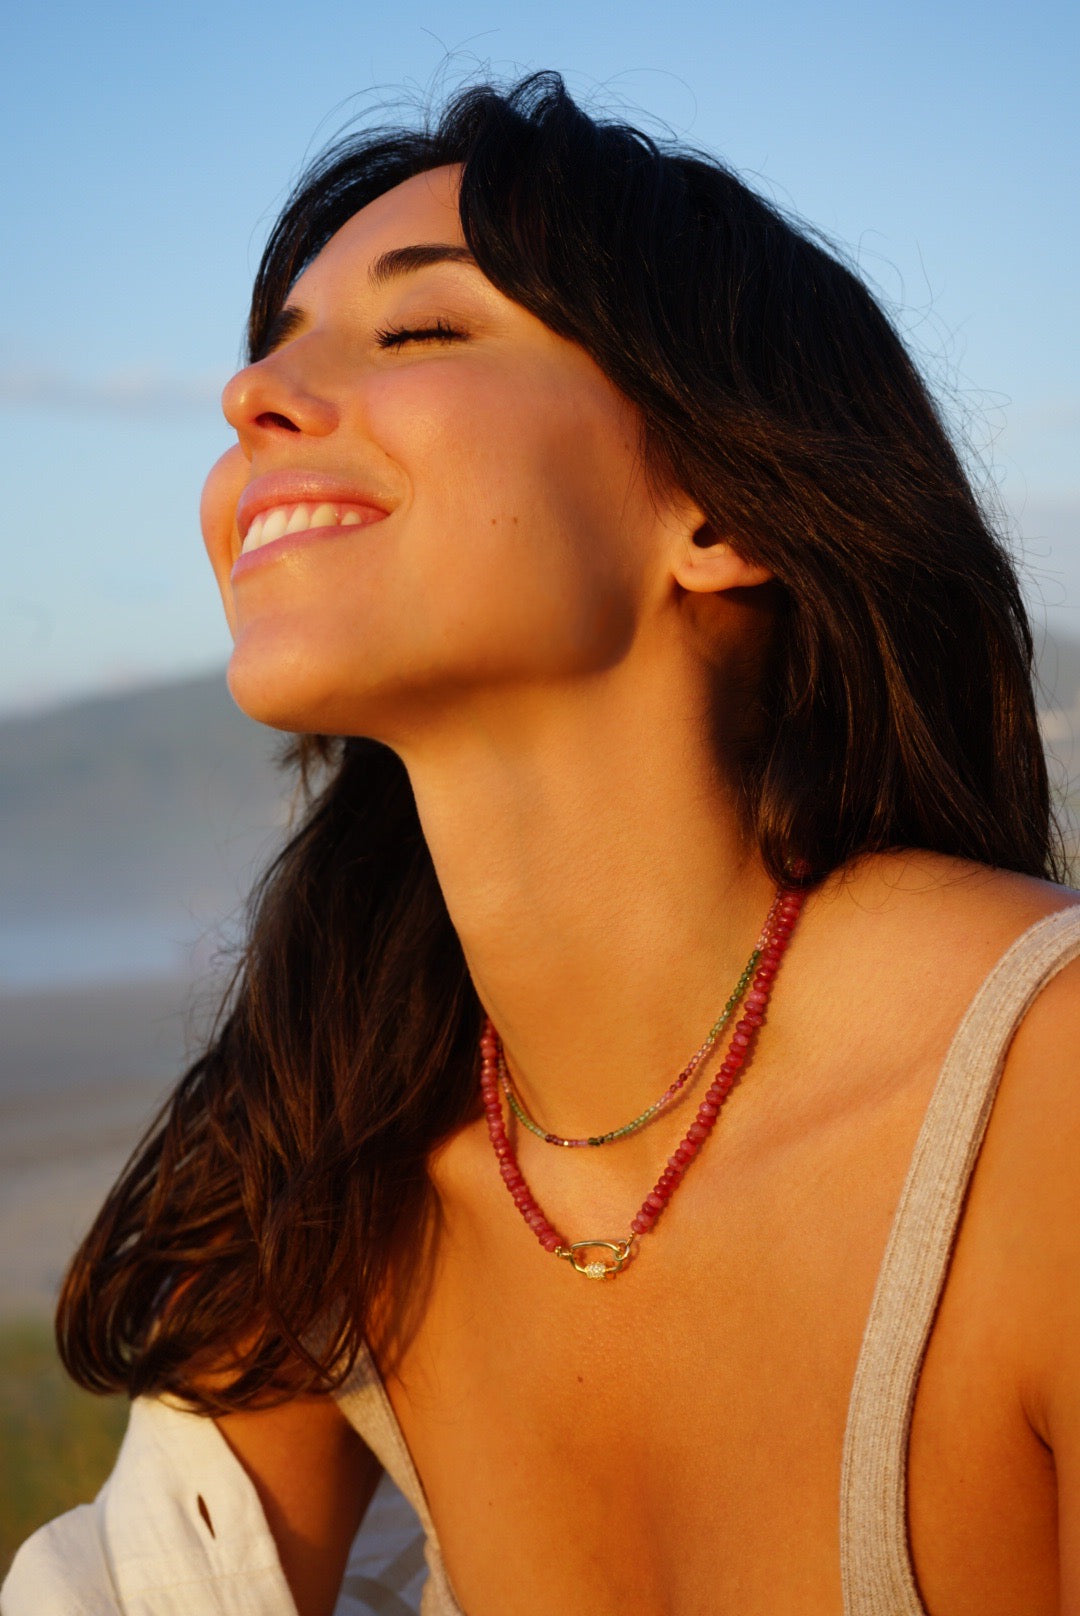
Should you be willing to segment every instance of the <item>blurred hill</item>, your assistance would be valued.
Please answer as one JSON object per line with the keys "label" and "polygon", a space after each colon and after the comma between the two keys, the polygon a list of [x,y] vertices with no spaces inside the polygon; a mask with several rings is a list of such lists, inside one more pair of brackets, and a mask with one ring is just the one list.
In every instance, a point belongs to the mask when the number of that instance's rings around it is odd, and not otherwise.
{"label": "blurred hill", "polygon": [[1044,710],[1073,711],[1080,702],[1080,640],[1046,634],[1038,645],[1038,675],[1040,691],[1040,707]]}
{"label": "blurred hill", "polygon": [[1080,883],[1080,641],[1047,635],[1039,649],[1039,677],[1042,730],[1048,756],[1051,784],[1061,812],[1063,827],[1072,856],[1072,884]]}
{"label": "blurred hill", "polygon": [[[7,957],[21,946],[46,950],[64,928],[82,928],[80,947],[104,949],[110,930],[124,932],[129,956],[160,932],[191,941],[237,911],[252,880],[281,838],[293,781],[275,765],[286,738],[249,721],[233,705],[221,674],[95,699],[52,711],[0,721],[0,927],[7,938]],[[1044,724],[1059,790],[1080,774],[1080,643],[1047,636],[1039,657]],[[59,966],[39,976],[43,982],[73,974]],[[75,977],[94,976],[93,953]]]}
{"label": "blurred hill", "polygon": [[[285,738],[250,721],[233,706],[222,673],[93,700],[0,722],[0,921],[7,959],[22,937],[28,950],[48,950],[50,937],[97,928],[102,939],[124,932],[128,954],[150,945],[156,933],[189,941],[238,908],[254,873],[278,843],[288,812],[291,778],[275,766]],[[94,976],[92,957],[75,976]]]}

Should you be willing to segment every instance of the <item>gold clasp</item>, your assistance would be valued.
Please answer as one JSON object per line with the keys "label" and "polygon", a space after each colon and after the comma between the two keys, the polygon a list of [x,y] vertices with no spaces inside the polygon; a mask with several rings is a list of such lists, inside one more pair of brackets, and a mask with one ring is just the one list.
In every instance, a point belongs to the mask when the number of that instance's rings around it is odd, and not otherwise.
{"label": "gold clasp", "polygon": [[[554,1254],[569,1261],[576,1272],[590,1278],[601,1279],[612,1277],[621,1271],[631,1258],[634,1235],[626,1239],[617,1241],[603,1240],[585,1240],[576,1242],[568,1247],[557,1247]],[[595,1259],[581,1261],[579,1253],[598,1250],[611,1253],[611,1260]]]}

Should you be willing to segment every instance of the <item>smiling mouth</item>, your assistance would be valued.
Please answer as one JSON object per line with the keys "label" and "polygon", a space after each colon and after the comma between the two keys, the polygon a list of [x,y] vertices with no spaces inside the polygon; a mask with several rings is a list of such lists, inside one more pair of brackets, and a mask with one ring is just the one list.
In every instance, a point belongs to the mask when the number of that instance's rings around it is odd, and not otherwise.
{"label": "smiling mouth", "polygon": [[307,502],[278,505],[258,512],[253,519],[244,538],[240,554],[246,555],[284,536],[325,528],[344,528],[371,524],[384,517],[386,512],[370,505],[342,502]]}

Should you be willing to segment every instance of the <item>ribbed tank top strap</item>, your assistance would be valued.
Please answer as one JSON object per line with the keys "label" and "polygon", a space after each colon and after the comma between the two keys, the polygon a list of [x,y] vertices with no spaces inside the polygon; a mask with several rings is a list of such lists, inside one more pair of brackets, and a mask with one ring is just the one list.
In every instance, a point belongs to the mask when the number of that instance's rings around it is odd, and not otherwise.
{"label": "ribbed tank top strap", "polygon": [[925,1115],[897,1208],[872,1301],[853,1384],[846,1429],[841,1483],[840,1546],[845,1616],[926,1616],[914,1578],[907,1531],[906,1480],[908,1439],[918,1377],[953,1246],[967,1187],[983,1140],[1009,1044],[1022,1017],[1042,987],[1080,951],[1080,905],[1059,911],[1035,924],[1011,946],[985,980],[955,1034]]}
{"label": "ribbed tank top strap", "polygon": [[464,1616],[450,1585],[424,1491],[400,1426],[371,1353],[365,1345],[352,1372],[336,1394],[338,1405],[415,1511],[424,1534],[426,1559],[429,1576],[423,1592],[421,1607],[422,1616]]}

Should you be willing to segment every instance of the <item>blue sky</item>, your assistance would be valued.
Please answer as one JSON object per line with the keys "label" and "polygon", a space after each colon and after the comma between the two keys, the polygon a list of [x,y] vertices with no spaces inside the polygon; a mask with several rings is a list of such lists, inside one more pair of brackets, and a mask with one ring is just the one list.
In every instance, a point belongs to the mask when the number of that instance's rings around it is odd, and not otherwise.
{"label": "blue sky", "polygon": [[215,398],[236,360],[251,274],[276,209],[302,161],[358,111],[407,91],[424,98],[477,73],[558,67],[579,97],[707,146],[846,247],[891,304],[1022,539],[1037,619],[1080,633],[1080,325],[1077,312],[1080,13],[1073,4],[909,3],[904,8],[839,0],[805,4],[589,4],[587,0],[348,3],[69,3],[36,0],[5,23],[0,341],[0,438],[7,506],[0,591],[0,712],[223,664],[228,643],[194,518],[202,475],[228,438]]}

